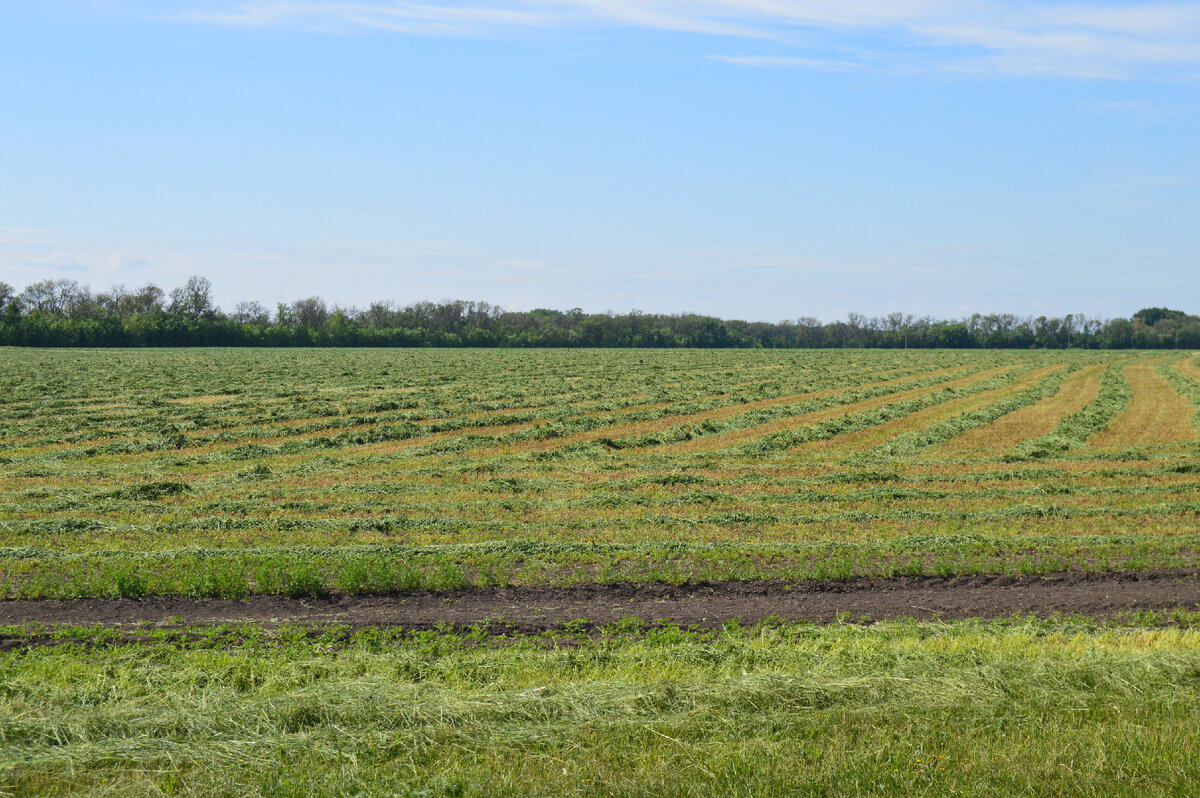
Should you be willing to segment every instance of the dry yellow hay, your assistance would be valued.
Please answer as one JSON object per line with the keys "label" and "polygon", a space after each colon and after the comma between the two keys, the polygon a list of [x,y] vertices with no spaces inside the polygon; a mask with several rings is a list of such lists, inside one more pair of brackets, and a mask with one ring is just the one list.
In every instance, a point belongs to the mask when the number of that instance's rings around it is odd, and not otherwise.
{"label": "dry yellow hay", "polygon": [[1181,359],[1174,364],[1175,369],[1180,373],[1196,381],[1200,381],[1200,367],[1198,367],[1194,356],[1189,356]]}
{"label": "dry yellow hay", "polygon": [[833,450],[840,454],[858,452],[883,443],[889,439],[909,431],[926,427],[943,420],[981,408],[1006,396],[1027,389],[1064,365],[1059,363],[1030,371],[1010,384],[978,394],[948,401],[882,424],[802,445],[792,450],[798,452],[812,452]]}
{"label": "dry yellow hay", "polygon": [[[998,367],[943,383],[879,396],[800,415],[790,416],[759,425],[703,437],[684,442],[657,447],[656,453],[673,453],[703,451],[725,448],[774,433],[787,431],[896,402],[904,401],[948,388],[957,388],[990,378],[1009,367]],[[916,374],[874,384],[880,387],[917,379]],[[956,367],[934,371],[918,377],[925,378],[944,375],[961,369]],[[840,391],[820,392],[831,395]]]}
{"label": "dry yellow hay", "polygon": [[998,419],[991,424],[967,431],[942,445],[942,451],[984,450],[996,452],[1008,450],[1025,440],[1035,439],[1051,432],[1062,418],[1080,410],[1095,398],[1100,388],[1100,377],[1106,366],[1100,364],[1083,369],[1067,378],[1056,394]]}
{"label": "dry yellow hay", "polygon": [[[863,385],[826,389],[728,405],[712,410],[683,415],[669,415],[656,419],[609,426],[548,440],[537,440],[480,451],[478,456],[486,456],[508,452],[525,452],[549,450],[572,444],[598,439],[650,434],[684,424],[697,424],[709,420],[719,420],[733,417],[749,411],[835,395]],[[888,385],[963,369],[962,366],[935,371],[924,375],[911,375],[877,383],[868,382],[864,385]],[[1007,366],[980,373],[986,374],[1011,368]],[[668,451],[667,447],[662,447],[659,451]]]}
{"label": "dry yellow hay", "polygon": [[1106,428],[1089,439],[1089,444],[1095,447],[1128,446],[1165,444],[1196,439],[1197,434],[1190,421],[1195,411],[1187,400],[1176,392],[1154,369],[1154,361],[1141,360],[1125,367],[1125,376],[1133,392],[1133,398],[1128,408],[1116,416]]}

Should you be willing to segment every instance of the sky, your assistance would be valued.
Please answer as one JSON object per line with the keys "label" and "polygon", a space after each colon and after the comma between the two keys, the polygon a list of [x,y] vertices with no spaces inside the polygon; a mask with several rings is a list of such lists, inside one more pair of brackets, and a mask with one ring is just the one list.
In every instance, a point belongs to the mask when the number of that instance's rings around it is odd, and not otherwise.
{"label": "sky", "polygon": [[0,13],[0,280],[21,288],[35,280],[68,278],[93,286],[157,284],[168,290],[195,273],[209,277],[220,306],[252,299],[270,305],[316,294],[344,306],[454,298],[487,301],[516,311],[534,308],[703,313],[762,321],[900,312],[953,318],[978,312],[1116,317],[1159,304],[1200,313],[1200,2],[1064,2],[1041,0],[532,0],[444,2],[237,0],[6,0]]}

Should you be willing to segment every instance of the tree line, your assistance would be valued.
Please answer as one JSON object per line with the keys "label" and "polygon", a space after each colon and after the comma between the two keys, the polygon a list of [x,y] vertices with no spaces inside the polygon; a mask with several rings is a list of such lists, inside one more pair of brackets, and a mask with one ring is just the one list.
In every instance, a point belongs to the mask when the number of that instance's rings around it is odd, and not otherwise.
{"label": "tree line", "polygon": [[845,321],[824,322],[805,317],[773,323],[727,320],[699,314],[595,313],[542,309],[514,312],[480,301],[417,302],[403,307],[391,301],[374,302],[364,309],[331,305],[315,296],[277,305],[273,310],[257,302],[241,302],[225,313],[213,302],[211,281],[196,275],[168,293],[152,284],[132,290],[120,285],[99,293],[73,280],[48,278],[19,291],[0,281],[0,345],[66,347],[228,346],[493,347],[814,348],[1058,348],[1119,349],[1200,348],[1200,317],[1165,308],[1145,308],[1129,318],[1099,319],[1080,315],[1024,317],[1008,314],[975,314],[958,320],[894,313],[875,318],[851,313]]}

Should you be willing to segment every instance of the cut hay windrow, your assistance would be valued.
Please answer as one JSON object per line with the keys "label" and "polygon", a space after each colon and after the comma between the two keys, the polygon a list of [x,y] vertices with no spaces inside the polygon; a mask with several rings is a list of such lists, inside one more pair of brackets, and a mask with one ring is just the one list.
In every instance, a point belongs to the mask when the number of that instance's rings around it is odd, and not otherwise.
{"label": "cut hay windrow", "polygon": [[985,372],[973,372],[964,377],[958,375],[959,369],[949,369],[931,373],[910,382],[895,380],[796,406],[774,408],[770,414],[743,415],[738,423],[705,430],[704,434],[677,438],[678,442],[666,442],[658,452],[662,454],[692,453],[731,448],[746,442],[903,400],[921,396],[935,390],[963,386],[1002,371],[1004,366]]}
{"label": "cut hay windrow", "polygon": [[1155,369],[1160,377],[1164,380],[1181,396],[1185,398],[1191,407],[1191,414],[1189,420],[1193,430],[1200,430],[1200,368],[1196,368],[1195,363],[1191,356],[1169,360],[1161,360],[1155,364]]}
{"label": "cut hay windrow", "polygon": [[937,421],[927,427],[908,430],[862,455],[865,459],[905,456],[947,440],[968,430],[988,424],[1003,416],[1054,394],[1073,368],[1052,366],[1032,372],[1011,385],[974,397],[970,404],[987,403],[983,406],[963,408],[951,405],[945,409],[955,414],[951,417]]}
{"label": "cut hay windrow", "polygon": [[[611,448],[657,445],[675,440],[685,440],[759,421],[765,417],[806,412],[808,408],[833,406],[860,401],[863,396],[879,396],[951,382],[963,368],[951,368],[918,375],[909,374],[865,385],[858,376],[841,378],[835,387],[750,401],[725,399],[710,410],[677,403],[668,408],[647,413],[641,418],[610,417],[603,422],[587,419],[544,425],[507,436],[501,442],[503,449],[480,452],[481,456],[512,452],[531,453],[597,441]],[[674,427],[676,432],[663,434]]]}
{"label": "cut hay windrow", "polygon": [[[947,387],[980,379],[980,374],[958,379],[959,369],[936,372],[913,379],[898,379],[845,391],[824,391],[807,395],[807,399],[786,404],[744,405],[735,409],[741,412],[705,417],[694,416],[688,424],[665,427],[643,427],[641,433],[618,436],[607,435],[592,439],[611,449],[668,446],[692,441],[704,448],[712,448],[705,439],[716,436],[725,436],[745,430],[757,430],[770,423],[767,419],[784,419],[789,425],[806,418],[811,419],[823,411],[832,409],[846,412],[856,407],[870,407],[908,395],[919,395],[940,386]],[[677,449],[663,448],[663,452],[672,453]]]}
{"label": "cut hay windrow", "polygon": [[[877,434],[880,427],[936,406],[965,399],[1005,386],[1015,377],[1032,369],[996,369],[944,385],[938,390],[919,393],[915,398],[878,405],[860,412],[850,412],[793,430],[770,434],[732,449],[736,453],[758,453],[796,449],[805,445],[820,444],[826,449],[830,440],[839,436],[838,444],[853,440],[860,441],[868,435]],[[863,433],[856,439],[852,438],[852,433]]]}
{"label": "cut hay windrow", "polygon": [[961,456],[976,451],[993,453],[1010,449],[1028,439],[1035,439],[1051,432],[1062,418],[1081,410],[1093,400],[1100,390],[1100,378],[1105,368],[1104,363],[1082,367],[1063,380],[1057,392],[1030,405],[1001,416],[991,423],[968,430],[945,441],[939,449],[948,456]]}
{"label": "cut hay windrow", "polygon": [[1053,454],[1086,447],[1088,439],[1108,426],[1115,417],[1127,408],[1132,398],[1132,391],[1123,374],[1123,363],[1110,364],[1102,376],[1100,390],[1095,399],[1082,409],[1068,416],[1058,423],[1052,432],[1035,440],[1026,441],[1014,448],[1011,455],[1017,459],[1034,459],[1047,457]]}
{"label": "cut hay windrow", "polygon": [[1190,422],[1195,409],[1163,376],[1159,366],[1165,365],[1165,358],[1156,362],[1136,362],[1125,367],[1125,375],[1133,394],[1129,406],[1114,418],[1106,428],[1088,439],[1089,445],[1094,447],[1139,446],[1173,444],[1195,440],[1198,432]]}

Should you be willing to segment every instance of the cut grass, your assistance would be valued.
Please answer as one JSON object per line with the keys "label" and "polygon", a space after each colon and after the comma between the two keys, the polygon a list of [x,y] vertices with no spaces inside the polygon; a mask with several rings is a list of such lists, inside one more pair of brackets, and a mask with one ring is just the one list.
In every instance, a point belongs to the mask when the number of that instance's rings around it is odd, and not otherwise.
{"label": "cut grass", "polygon": [[1194,440],[1199,436],[1190,419],[1195,410],[1188,401],[1163,378],[1157,368],[1164,360],[1132,363],[1125,368],[1125,375],[1133,394],[1130,404],[1109,426],[1089,439],[1088,444],[1095,447],[1123,447],[1168,444]]}
{"label": "cut grass", "polygon": [[[381,558],[403,546],[508,545],[708,545],[728,547],[716,567],[687,556],[668,569],[654,554],[640,570],[634,558],[612,566],[632,579],[685,579],[693,572],[734,578],[745,569],[730,553],[749,546],[812,546],[815,559],[846,543],[887,573],[898,566],[893,540],[954,536],[992,540],[1062,539],[1046,562],[1085,563],[1103,559],[1083,541],[1135,535],[1172,540],[1193,531],[1200,486],[1174,479],[1200,467],[1196,441],[1089,450],[1086,439],[1107,425],[1121,426],[1125,365],[1147,364],[1187,398],[1189,379],[1161,356],[1075,352],[352,352],[157,352],[13,350],[0,366],[0,491],[0,546],[119,559],[135,551],[227,550],[231,581],[211,592],[339,590],[343,557],[314,577],[269,575],[272,548],[289,570],[304,564],[289,551],[379,545]],[[53,595],[162,593],[187,566],[166,566],[161,574],[117,571],[51,558],[8,567],[9,590],[44,590]],[[957,451],[945,445],[1035,410],[1067,437],[1016,468],[1003,448]],[[399,569],[381,581],[391,586],[444,584],[452,571],[474,585],[488,562],[427,555],[408,563],[422,574]],[[497,569],[496,579],[566,578],[555,569],[595,576],[597,562],[576,563],[569,558]],[[1060,402],[1070,384],[1086,394],[1085,374],[1104,370],[1104,391],[1074,413]],[[280,424],[292,425],[279,444],[250,443],[256,429],[277,436]],[[100,429],[118,435],[112,447],[88,444]],[[817,566],[805,560],[780,572],[813,574]],[[943,559],[937,567],[983,568],[970,554],[958,566]],[[1026,446],[1036,446],[1048,428],[1034,425]],[[191,397],[227,397],[227,401],[176,402]],[[821,458],[803,443],[825,440]],[[519,430],[495,423],[520,417]],[[182,581],[178,590],[208,590]]]}
{"label": "cut grass", "polygon": [[1100,377],[1105,367],[1102,363],[1082,368],[1064,380],[1055,394],[1041,399],[1034,404],[1000,417],[990,424],[966,431],[941,445],[947,455],[984,451],[996,452],[1011,449],[1027,439],[1036,439],[1051,432],[1062,418],[1077,412],[1093,401],[1100,389]]}
{"label": "cut grass", "polygon": [[[299,546],[230,550],[197,547],[157,552],[115,552],[68,554],[35,549],[0,549],[0,597],[12,599],[108,597],[140,598],[159,594],[240,599],[252,594],[302,596],[379,594],[521,585],[558,587],[596,583],[689,583],[770,580],[792,582],[927,575],[1049,573],[1071,570],[1093,571],[1178,569],[1196,565],[1200,537],[1182,528],[1174,534],[1020,535],[1002,538],[948,531],[914,534],[881,541],[817,541],[793,544],[676,542],[608,543],[507,541],[433,546],[381,545],[319,547]],[[1062,522],[1072,516],[1053,506],[1028,501],[1003,512],[1013,517]]]}
{"label": "cut grass", "polygon": [[[936,371],[915,379],[895,380],[870,386],[870,390],[844,393],[832,401],[813,403],[796,412],[790,412],[777,419],[760,423],[756,420],[747,425],[717,431],[705,436],[664,445],[659,450],[663,455],[728,448],[742,442],[755,439],[769,434],[789,431],[804,426],[923,395],[939,389],[953,387],[973,381],[978,375],[954,379],[954,375],[961,370],[956,368]],[[894,392],[879,388],[897,387]]]}
{"label": "cut grass", "polygon": [[[1070,620],[812,626],[773,624],[705,632],[625,624],[589,637],[569,629],[537,638],[492,637],[482,630],[462,633],[237,628],[143,630],[133,646],[118,632],[82,628],[51,633],[58,643],[0,656],[0,785],[17,794],[58,795],[330,796],[527,795],[794,795],[1189,794],[1200,778],[1200,637],[1190,628],[1164,628],[1143,615],[1122,626]],[[37,630],[8,629],[6,634],[46,637]]]}
{"label": "cut grass", "polygon": [[1132,392],[1123,375],[1122,364],[1115,363],[1108,366],[1100,381],[1100,389],[1095,399],[1083,408],[1061,420],[1051,433],[1034,440],[1025,441],[1013,450],[1016,459],[1031,459],[1044,458],[1054,454],[1085,447],[1089,438],[1099,433],[1110,425],[1115,417],[1127,408],[1132,398]]}
{"label": "cut grass", "polygon": [[1048,367],[1027,374],[1009,386],[931,411],[915,414],[906,425],[899,421],[894,428],[886,431],[894,437],[865,454],[880,457],[893,457],[905,456],[952,438],[966,431],[982,426],[1055,393],[1071,369]]}
{"label": "cut grass", "polygon": [[1200,430],[1200,368],[1196,367],[1191,357],[1177,359],[1172,362],[1160,361],[1156,367],[1158,373],[1177,393],[1186,398],[1191,407],[1192,413],[1190,420],[1193,434]]}
{"label": "cut grass", "polygon": [[[1200,507],[1200,372],[1193,357],[1094,352],[234,351],[6,350],[0,362],[0,590],[3,598],[337,596],[504,586],[838,580],[866,577],[1195,569]],[[0,795],[802,795],[1191,794],[1199,781],[1200,615],[1182,612],[1105,624],[1073,619],[817,626],[774,623],[704,632],[629,621],[599,631],[584,618],[553,634],[241,627],[0,630]]]}

